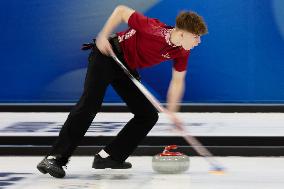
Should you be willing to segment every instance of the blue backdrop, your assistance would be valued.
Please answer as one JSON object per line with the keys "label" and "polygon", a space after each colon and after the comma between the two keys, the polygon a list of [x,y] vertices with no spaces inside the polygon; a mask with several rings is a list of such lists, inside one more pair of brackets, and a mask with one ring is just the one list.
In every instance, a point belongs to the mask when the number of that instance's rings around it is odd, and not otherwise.
{"label": "blue backdrop", "polygon": [[[88,52],[79,51],[81,44],[89,41],[97,34],[112,11],[117,4],[125,4],[151,17],[155,17],[170,25],[174,25],[175,16],[182,10],[193,10],[202,15],[208,24],[209,34],[203,37],[201,45],[192,51],[189,61],[186,90],[183,102],[225,103],[229,102],[244,103],[284,103],[284,0],[276,0],[166,0],[162,1],[156,0],[117,1],[107,0],[103,1],[93,0],[61,0],[53,1],[31,0],[27,1],[13,0],[0,0],[0,102],[75,102],[81,94],[87,63]],[[140,70],[144,83],[161,101],[165,102],[167,89],[171,76],[171,62],[166,62],[152,68]],[[110,87],[105,98],[105,102],[120,102],[120,99]],[[121,26],[119,30],[126,26]]]}

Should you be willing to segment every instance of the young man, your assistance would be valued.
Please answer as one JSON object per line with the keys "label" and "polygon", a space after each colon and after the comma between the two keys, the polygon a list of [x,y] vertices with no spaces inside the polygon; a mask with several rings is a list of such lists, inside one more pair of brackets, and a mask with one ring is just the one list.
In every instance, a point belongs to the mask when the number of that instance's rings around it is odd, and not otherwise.
{"label": "young man", "polygon": [[[102,105],[104,95],[108,85],[112,85],[114,89],[126,103],[134,117],[128,122],[111,143],[95,155],[92,167],[96,169],[103,169],[107,168],[118,169],[126,169],[131,168],[131,164],[124,161],[127,159],[156,123],[158,119],[158,112],[153,106],[132,82],[119,66],[109,55],[115,54],[125,65],[137,79],[140,79],[136,69],[151,66],[170,59],[174,61],[172,72],[172,79],[170,83],[167,98],[167,107],[171,118],[175,123],[179,122],[174,113],[179,109],[177,104],[181,101],[184,90],[186,70],[189,54],[189,50],[201,43],[200,36],[207,33],[207,28],[202,18],[194,12],[184,12],[179,14],[176,19],[176,26],[172,27],[168,26],[156,19],[146,17],[130,8],[122,5],[117,6],[96,39],[95,44],[89,57],[89,63],[85,81],[83,93],[79,101],[70,113],[60,132],[59,137],[53,146],[51,151],[37,166],[38,170],[44,173],[48,173],[53,177],[61,178],[65,176],[65,172],[63,168],[82,139]],[[128,23],[129,28],[125,31],[117,33],[116,36],[109,37],[113,30],[122,22]]]}

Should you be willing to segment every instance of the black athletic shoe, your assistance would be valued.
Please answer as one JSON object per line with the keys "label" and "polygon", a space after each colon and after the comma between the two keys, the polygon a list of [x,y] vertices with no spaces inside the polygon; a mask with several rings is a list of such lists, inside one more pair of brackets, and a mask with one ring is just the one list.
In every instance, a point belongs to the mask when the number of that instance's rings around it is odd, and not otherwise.
{"label": "black athletic shoe", "polygon": [[37,165],[37,168],[40,172],[44,174],[48,173],[52,176],[58,178],[63,178],[65,176],[65,172],[63,168],[63,167],[56,158],[57,157],[51,156],[49,156],[45,158]]}
{"label": "black athletic shoe", "polygon": [[132,164],[128,162],[119,162],[114,160],[109,156],[106,158],[102,158],[100,155],[96,154],[94,158],[94,159],[93,163],[92,168],[97,169],[104,169],[108,168],[115,169],[128,169],[132,167]]}

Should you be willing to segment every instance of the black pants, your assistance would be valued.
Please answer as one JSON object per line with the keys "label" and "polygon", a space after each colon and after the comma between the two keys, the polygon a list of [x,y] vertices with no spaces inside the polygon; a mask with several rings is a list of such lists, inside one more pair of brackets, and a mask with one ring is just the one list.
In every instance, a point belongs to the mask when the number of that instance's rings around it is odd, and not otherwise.
{"label": "black pants", "polygon": [[85,81],[83,94],[78,102],[69,114],[67,119],[60,132],[59,137],[53,146],[52,150],[49,155],[61,156],[62,164],[66,164],[68,160],[80,142],[90,126],[95,116],[100,110],[107,87],[110,84],[122,99],[123,99],[134,116],[123,128],[110,144],[107,145],[104,149],[113,159],[121,162],[127,159],[129,155],[133,152],[138,145],[145,137],[157,122],[158,118],[158,113],[154,106],[152,105],[126,75],[113,59],[100,53],[100,52],[95,46],[89,56],[89,62]]}

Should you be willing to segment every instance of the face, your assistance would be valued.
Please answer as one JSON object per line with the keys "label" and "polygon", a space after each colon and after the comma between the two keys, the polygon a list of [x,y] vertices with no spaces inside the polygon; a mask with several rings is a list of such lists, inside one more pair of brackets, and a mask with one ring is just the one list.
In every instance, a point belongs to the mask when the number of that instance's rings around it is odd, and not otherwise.
{"label": "face", "polygon": [[201,44],[201,39],[199,35],[196,35],[186,31],[182,31],[180,34],[181,40],[181,45],[185,50],[189,50],[194,48],[194,47],[199,45],[200,42]]}

